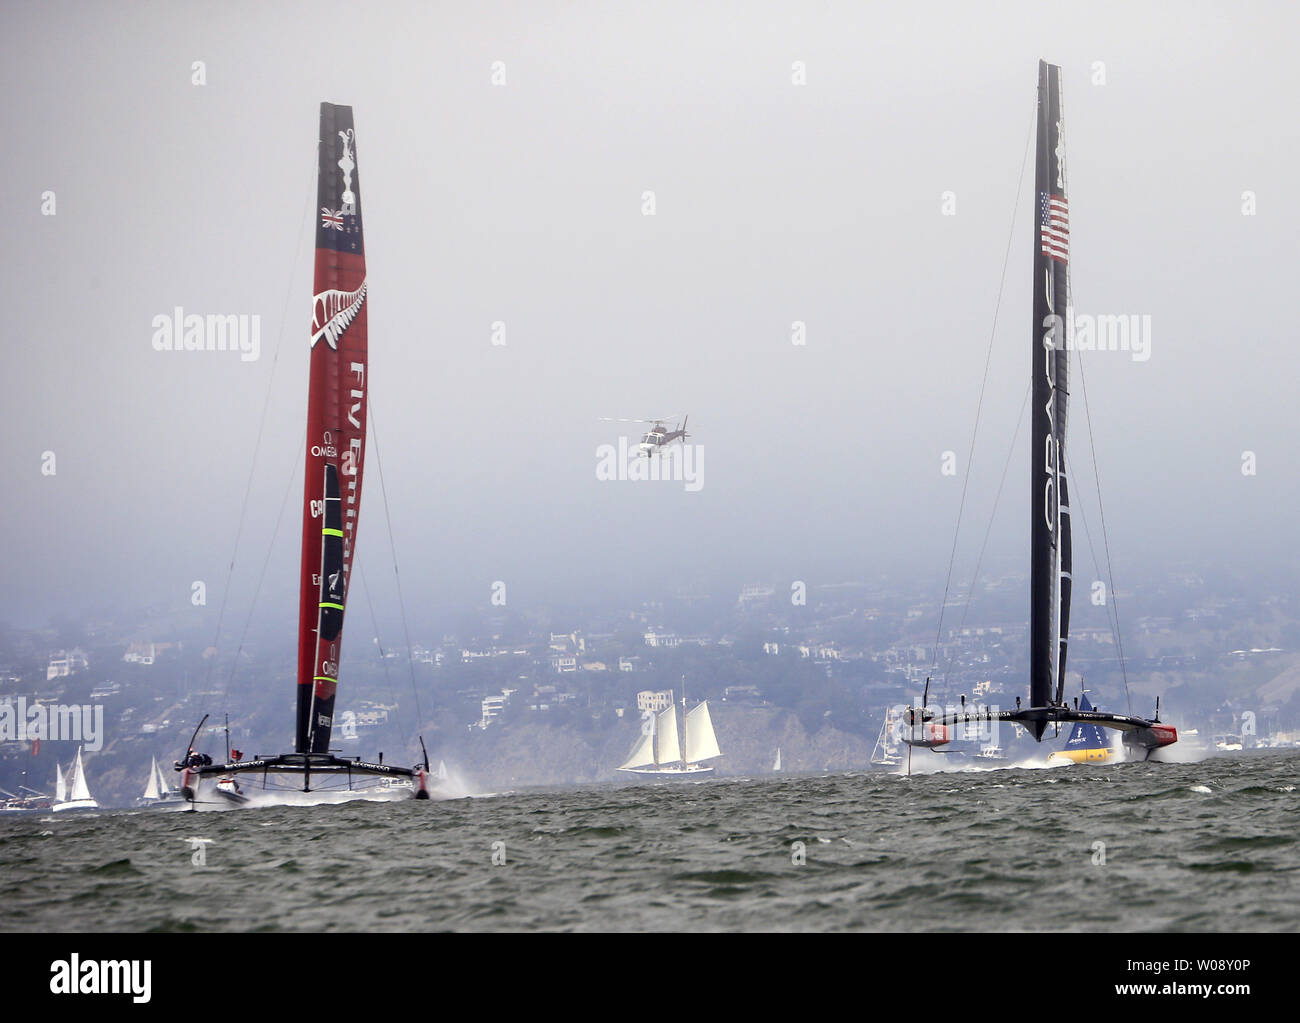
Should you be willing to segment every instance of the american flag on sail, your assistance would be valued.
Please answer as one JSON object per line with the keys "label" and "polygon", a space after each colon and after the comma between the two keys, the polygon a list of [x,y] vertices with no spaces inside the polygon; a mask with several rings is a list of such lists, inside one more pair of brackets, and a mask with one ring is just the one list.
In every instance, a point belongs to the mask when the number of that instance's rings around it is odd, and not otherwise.
{"label": "american flag on sail", "polygon": [[1040,229],[1041,251],[1057,261],[1068,262],[1069,229],[1067,200],[1064,196],[1042,192],[1040,196]]}

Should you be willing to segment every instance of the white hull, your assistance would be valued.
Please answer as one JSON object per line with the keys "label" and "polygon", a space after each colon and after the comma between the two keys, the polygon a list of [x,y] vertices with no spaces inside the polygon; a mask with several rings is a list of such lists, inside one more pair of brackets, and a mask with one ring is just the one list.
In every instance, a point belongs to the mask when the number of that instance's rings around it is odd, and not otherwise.
{"label": "white hull", "polygon": [[715,770],[712,766],[695,764],[682,767],[666,767],[618,768],[618,770],[638,775],[658,777],[674,777],[691,776],[711,773]]}
{"label": "white hull", "polygon": [[77,799],[55,804],[52,808],[52,812],[57,812],[81,810],[95,810],[100,809],[99,804],[93,799]]}
{"label": "white hull", "polygon": [[178,792],[163,796],[151,798],[141,797],[136,802],[137,808],[144,808],[162,806],[169,806],[184,805],[186,802]]}
{"label": "white hull", "polygon": [[[205,812],[235,812],[240,810],[278,806],[309,806],[338,805],[355,801],[386,802],[405,802],[413,800],[410,790],[370,788],[347,790],[313,790],[305,793],[299,789],[268,789],[254,788],[246,791],[246,798],[242,801],[219,796],[205,789],[195,803],[187,803],[183,809]],[[435,794],[434,799],[444,798]]]}

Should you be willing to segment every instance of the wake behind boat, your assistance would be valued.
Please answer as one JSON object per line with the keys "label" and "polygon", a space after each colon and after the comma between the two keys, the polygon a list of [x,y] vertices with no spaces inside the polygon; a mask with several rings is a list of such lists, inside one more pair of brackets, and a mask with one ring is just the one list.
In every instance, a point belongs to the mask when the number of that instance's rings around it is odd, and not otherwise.
{"label": "wake behind boat", "polygon": [[960,711],[937,713],[928,708],[929,680],[921,707],[908,709],[906,744],[934,749],[952,740],[949,726],[964,722],[1008,722],[1023,726],[1040,742],[1049,724],[1079,722],[1120,731],[1129,754],[1146,760],[1154,750],[1177,742],[1176,729],[1159,721],[1159,699],[1153,719],[1094,711],[1064,702],[1072,574],[1071,528],[1066,463],[1066,438],[1069,362],[1064,326],[1070,314],[1069,221],[1060,68],[1040,60],[1035,171],[1035,213],[1033,277],[1031,465],[1030,685],[1028,707],[1017,697],[1015,710],[967,709],[962,695]]}
{"label": "wake behind boat", "polygon": [[[429,799],[429,767],[427,750],[422,763],[408,767],[366,761],[337,757],[330,749],[344,618],[357,533],[366,442],[368,378],[367,282],[353,108],[322,102],[320,110],[316,243],[300,573],[296,738],[294,752],[217,764],[191,746],[176,767],[181,773],[181,792],[192,805],[199,801],[203,780],[216,778],[215,793],[227,802],[243,802],[254,787],[317,791],[368,792],[386,795],[407,791],[417,799]],[[410,789],[393,788],[392,779],[409,779]]]}

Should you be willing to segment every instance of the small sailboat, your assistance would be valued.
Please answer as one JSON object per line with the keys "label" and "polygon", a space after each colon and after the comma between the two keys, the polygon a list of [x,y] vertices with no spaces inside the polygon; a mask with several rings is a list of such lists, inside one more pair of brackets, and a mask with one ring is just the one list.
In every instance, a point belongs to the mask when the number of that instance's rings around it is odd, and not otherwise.
{"label": "small sailboat", "polygon": [[902,763],[895,739],[900,716],[891,706],[886,712],[881,729],[871,756],[871,764],[885,766],[896,766]]}
{"label": "small sailboat", "polygon": [[617,770],[646,776],[667,777],[696,776],[713,772],[714,767],[702,762],[722,756],[707,706],[707,701],[703,701],[687,712],[685,695],[682,701],[684,742],[679,739],[675,702],[670,702],[667,708],[647,718],[641,737],[628,759]]}
{"label": "small sailboat", "polygon": [[772,770],[775,772],[780,772],[782,768],[781,748],[779,746],[776,752],[775,761]]}
{"label": "small sailboat", "polygon": [[966,708],[964,695],[961,710],[942,713],[928,708],[928,681],[922,706],[905,712],[910,733],[903,738],[908,745],[932,748],[952,740],[933,731],[965,721],[1008,722],[1023,726],[1040,743],[1049,726],[1078,721],[1122,732],[1124,745],[1139,759],[1148,759],[1154,750],[1177,742],[1176,728],[1160,722],[1158,699],[1154,719],[1072,708],[1064,699],[1072,585],[1072,543],[1066,444],[1070,360],[1066,324],[1072,314],[1070,287],[1070,234],[1060,67],[1039,61],[1034,201],[1031,360],[1031,521],[1029,689],[1027,707],[1016,697],[1016,709]]}
{"label": "small sailboat", "polygon": [[144,806],[155,806],[165,804],[175,804],[183,802],[179,793],[170,788],[166,778],[157,762],[156,757],[152,757],[149,778],[144,793],[137,801],[137,805]]}
{"label": "small sailboat", "polygon": [[216,764],[192,745],[203,725],[201,721],[181,762],[181,790],[186,799],[197,804],[202,781],[211,778],[224,801],[242,802],[247,797],[239,778],[266,789],[352,793],[379,792],[384,778],[392,791],[391,779],[406,779],[414,799],[429,799],[427,750],[422,763],[410,767],[374,762],[337,756],[329,750],[335,714],[344,619],[358,530],[367,434],[370,378],[368,358],[368,289],[353,108],[322,102],[319,124],[315,269],[311,325],[300,568],[296,732],[293,752]]}
{"label": "small sailboat", "polygon": [[[50,798],[46,795],[24,785],[19,785],[24,794],[16,793],[0,788],[0,796],[5,797],[0,800],[0,813],[30,812],[40,810],[49,810],[52,805]],[[23,772],[24,778],[27,772]]]}
{"label": "small sailboat", "polygon": [[52,809],[55,812],[98,809],[99,805],[92,797],[86,781],[82,759],[82,749],[79,745],[74,762],[70,766],[66,776],[60,773],[56,774],[56,799]]}
{"label": "small sailboat", "polygon": [[[1115,758],[1110,740],[1099,725],[1088,722],[1080,721],[1075,723],[1064,749],[1052,752],[1048,758],[1049,764],[1072,763],[1105,763]],[[1091,713],[1093,709],[1085,690],[1080,697],[1079,710]]]}

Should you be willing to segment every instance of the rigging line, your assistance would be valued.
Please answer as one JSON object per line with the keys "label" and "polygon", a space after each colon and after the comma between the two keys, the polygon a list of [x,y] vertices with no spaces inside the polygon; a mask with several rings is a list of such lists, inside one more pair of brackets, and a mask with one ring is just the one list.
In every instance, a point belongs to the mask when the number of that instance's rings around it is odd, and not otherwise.
{"label": "rigging line", "polygon": [[[1078,499],[1077,505],[1072,497],[1071,512],[1072,516],[1077,508],[1085,533],[1097,578],[1101,579],[1103,575],[1096,552],[1096,546],[1091,538],[1090,528],[1087,521],[1085,505],[1082,499],[1082,489],[1077,486],[1074,492]],[[1117,622],[1111,618],[1111,604],[1108,599],[1104,605],[1107,625],[1112,634],[1112,639],[1116,646],[1117,652],[1119,648]],[[1081,476],[1074,477],[1081,482]],[[1131,699],[1128,706],[1131,713]]]}
{"label": "rigging line", "polygon": [[[967,599],[957,629],[958,635],[964,626],[978,580],[982,563],[991,534],[1000,498],[1015,452],[1024,416],[1032,391],[1032,380],[1027,386],[1013,434],[1013,438],[1008,452],[982,544],[980,549],[975,568],[967,594]],[[953,658],[949,656],[944,675],[945,679],[950,677]]]}
{"label": "rigging line", "polygon": [[[1091,534],[1086,515],[1086,506],[1083,500],[1082,475],[1081,470],[1078,475],[1072,477],[1081,485],[1075,487],[1074,494],[1078,496],[1078,501],[1077,505],[1079,517],[1084,529],[1095,573],[1098,580],[1102,579],[1103,575],[1097,555],[1097,548],[1091,538]],[[1112,639],[1115,635],[1115,627],[1110,616],[1110,605],[1108,600],[1105,605],[1106,609],[1107,624],[1112,633]],[[1072,496],[1071,503],[1071,515],[1075,513],[1075,502]],[[1096,481],[1091,481],[1094,489]]]}
{"label": "rigging line", "polygon": [[[1080,519],[1084,528],[1089,550],[1097,577],[1101,577],[1102,573],[1096,551],[1096,547],[1091,538],[1090,528],[1087,523],[1085,506],[1081,498],[1081,488],[1075,487],[1075,493],[1080,495],[1079,508]],[[1108,610],[1107,615],[1107,626],[1114,632]],[[1074,506],[1072,497],[1071,512],[1072,516],[1074,512]],[[1081,481],[1081,476],[1075,476],[1076,481]]]}
{"label": "rigging line", "polygon": [[[1094,487],[1098,502],[1100,523],[1107,570],[1107,580],[1110,591],[1107,606],[1107,617],[1114,634],[1128,712],[1132,715],[1132,699],[1128,681],[1119,622],[1118,605],[1101,492],[1101,487],[1090,408],[1087,393],[1082,350],[1078,350],[1076,355],[1089,438]],[[1072,290],[1073,267],[1067,263],[1066,284],[1067,314],[1072,316],[1073,305]],[[1061,169],[1062,180],[1066,196],[1070,194],[1068,182],[1068,162],[1063,159]],[[1064,123],[1064,97],[1060,97],[1062,122]],[[1094,549],[1094,563],[1096,558]]]}
{"label": "rigging line", "polygon": [[1016,190],[1011,224],[1007,241],[988,344],[975,417],[964,476],[958,514],[946,577],[943,598],[940,605],[935,647],[931,667],[931,675],[937,665],[945,610],[951,582],[973,460],[974,449],[978,433],[1000,311],[1019,208],[1025,169],[1034,135],[1035,124],[1037,117],[1037,102],[1035,98],[1034,113],[1026,139]]}
{"label": "rigging line", "polygon": [[415,674],[413,652],[401,586],[389,507],[383,473],[377,429],[377,423],[373,408],[373,399],[367,394],[367,411],[371,436],[374,440],[376,465],[378,472],[393,561],[394,573],[410,672],[412,690],[415,702],[417,718],[416,725],[417,731],[423,724],[423,717]]}
{"label": "rigging line", "polygon": [[[296,471],[291,469],[286,475],[286,483],[266,557],[263,562],[253,594],[249,603],[248,613],[242,630],[226,687],[229,693],[239,662],[239,657],[242,652],[256,607],[258,597],[275,548],[276,539],[281,526],[288,498],[294,484],[300,481]],[[295,455],[294,465],[302,464],[302,460],[306,439],[304,435]]]}
{"label": "rigging line", "polygon": [[380,638],[379,630],[371,596],[362,571],[358,563],[355,568],[359,576],[370,612],[375,640],[384,674],[389,699],[393,704],[397,703],[396,697],[387,663],[387,659],[383,644]]}
{"label": "rigging line", "polygon": [[1132,715],[1132,704],[1119,625],[1118,605],[1103,502],[1101,494],[1101,485],[1096,455],[1094,435],[1083,367],[1082,353],[1078,352],[1077,359],[1089,438],[1096,494],[1098,502],[1104,553],[1107,566],[1107,576],[1110,590],[1108,606],[1113,614],[1117,650],[1125,692],[1128,711]]}
{"label": "rigging line", "polygon": [[[294,249],[293,263],[286,289],[279,330],[277,334],[271,369],[259,423],[257,436],[249,468],[249,472],[237,527],[236,536],[218,615],[216,630],[212,646],[218,648],[232,578],[244,526],[249,498],[272,396],[274,392],[273,384],[288,317],[289,306],[301,253],[305,225],[311,221],[316,192],[310,191],[311,199],[306,206],[306,216],[301,220],[299,233]],[[319,140],[314,151],[312,174],[313,180],[319,171]],[[216,657],[209,667],[208,678],[210,683]]]}

